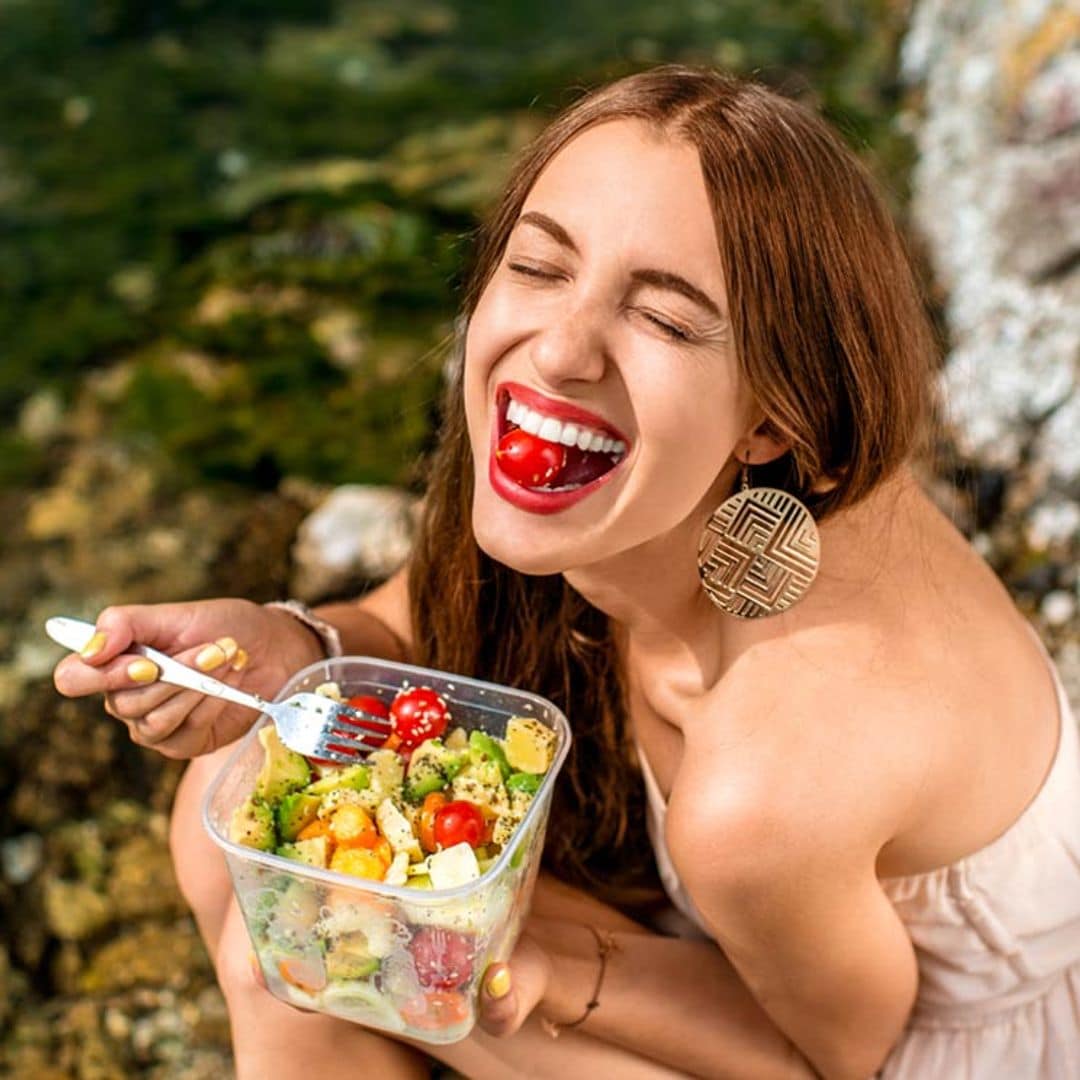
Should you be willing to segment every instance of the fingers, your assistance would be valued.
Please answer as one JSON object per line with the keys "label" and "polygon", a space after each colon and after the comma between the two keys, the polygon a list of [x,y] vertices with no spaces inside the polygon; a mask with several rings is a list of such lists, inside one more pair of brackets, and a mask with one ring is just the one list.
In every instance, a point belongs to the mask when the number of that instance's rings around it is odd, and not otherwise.
{"label": "fingers", "polygon": [[550,961],[538,944],[527,935],[523,935],[508,963],[493,963],[485,973],[480,994],[478,1019],[481,1027],[490,1034],[497,1036],[511,1035],[517,1031],[543,998],[550,976]]}
{"label": "fingers", "polygon": [[[84,654],[72,654],[60,661],[54,672],[54,684],[61,694],[71,697],[131,690],[151,683],[158,678],[157,666],[147,658],[124,652],[106,659],[114,638],[108,637],[107,644],[98,648],[88,660]],[[178,653],[175,658],[181,663],[205,672],[219,674],[221,669],[239,671],[247,665],[247,652],[231,637],[225,636],[215,640]],[[133,704],[123,714],[126,719],[134,716]]]}

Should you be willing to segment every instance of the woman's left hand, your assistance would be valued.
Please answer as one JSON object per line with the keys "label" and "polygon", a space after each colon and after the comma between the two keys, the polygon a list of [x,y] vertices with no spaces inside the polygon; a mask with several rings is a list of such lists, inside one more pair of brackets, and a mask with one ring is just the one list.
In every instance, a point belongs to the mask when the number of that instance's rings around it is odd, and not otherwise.
{"label": "woman's left hand", "polygon": [[494,1036],[506,1036],[514,1034],[543,999],[552,975],[552,964],[549,955],[533,936],[526,930],[522,935],[508,961],[492,963],[484,973],[478,1003],[478,1021],[483,1030]]}

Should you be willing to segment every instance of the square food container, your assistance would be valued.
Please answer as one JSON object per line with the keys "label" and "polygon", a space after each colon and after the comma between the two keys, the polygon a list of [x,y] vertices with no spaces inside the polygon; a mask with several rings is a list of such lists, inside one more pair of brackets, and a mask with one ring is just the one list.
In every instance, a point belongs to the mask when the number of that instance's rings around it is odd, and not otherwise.
{"label": "square food container", "polygon": [[450,1043],[464,1038],[474,1026],[480,980],[489,963],[507,959],[518,937],[538,872],[555,779],[567,755],[571,736],[565,715],[548,700],[533,694],[440,671],[365,657],[341,657],[320,661],[301,670],[282,687],[276,701],[333,680],[346,696],[372,694],[388,704],[406,686],[430,686],[447,700],[452,725],[501,737],[511,716],[537,718],[557,734],[553,761],[524,817],[496,861],[478,879],[453,889],[431,890],[393,886],[314,867],[234,843],[228,838],[231,814],[251,793],[264,756],[256,732],[271,721],[264,715],[245,736],[208,789],[203,805],[203,824],[224,853],[234,889],[268,988],[274,995],[291,1004],[433,1044]]}

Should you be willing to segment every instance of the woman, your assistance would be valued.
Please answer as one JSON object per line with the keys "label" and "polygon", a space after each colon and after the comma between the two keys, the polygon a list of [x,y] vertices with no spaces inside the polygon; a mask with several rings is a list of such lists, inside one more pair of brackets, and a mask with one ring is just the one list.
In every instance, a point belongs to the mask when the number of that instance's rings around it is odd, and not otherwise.
{"label": "woman", "polygon": [[[355,604],[327,606],[311,617],[231,600],[106,610],[89,654],[59,664],[55,681],[64,694],[101,693],[138,742],[192,758],[174,810],[173,845],[180,880],[216,962],[232,1015],[239,1076],[353,1076],[360,1061],[386,1075],[423,1075],[415,1051],[349,1024],[291,1011],[258,988],[226,874],[196,821],[200,793],[248,716],[153,681],[157,671],[123,651],[135,639],[220,671],[239,640],[250,660],[231,680],[264,693],[322,653],[330,624],[347,653],[378,654],[528,687],[552,698],[570,715],[576,739],[549,829],[547,867],[521,947],[487,974],[483,1003],[487,1030],[435,1054],[468,1076],[583,1075],[1063,1077],[1080,1074],[1080,753],[1063,694],[1045,654],[995,578],[917,487],[907,467],[925,418],[933,342],[901,242],[866,172],[819,119],[765,88],[707,71],[665,66],[615,82],[571,106],[526,151],[483,232],[464,310],[464,351],[452,382],[419,537],[407,569]],[[687,933],[663,937],[594,897],[631,898],[641,768],[657,864]]]}

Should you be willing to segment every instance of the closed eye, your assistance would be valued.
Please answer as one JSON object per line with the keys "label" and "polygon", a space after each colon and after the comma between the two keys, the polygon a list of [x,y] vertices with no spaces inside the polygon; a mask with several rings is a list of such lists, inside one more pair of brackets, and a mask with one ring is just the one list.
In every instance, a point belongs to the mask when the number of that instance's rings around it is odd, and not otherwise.
{"label": "closed eye", "polygon": [[556,278],[558,275],[542,271],[534,267],[531,267],[523,264],[509,263],[507,267],[511,270],[524,275],[540,278]]}
{"label": "closed eye", "polygon": [[692,335],[678,327],[668,323],[647,312],[641,312],[645,317],[657,326],[666,334],[675,340],[684,341],[689,341]]}

